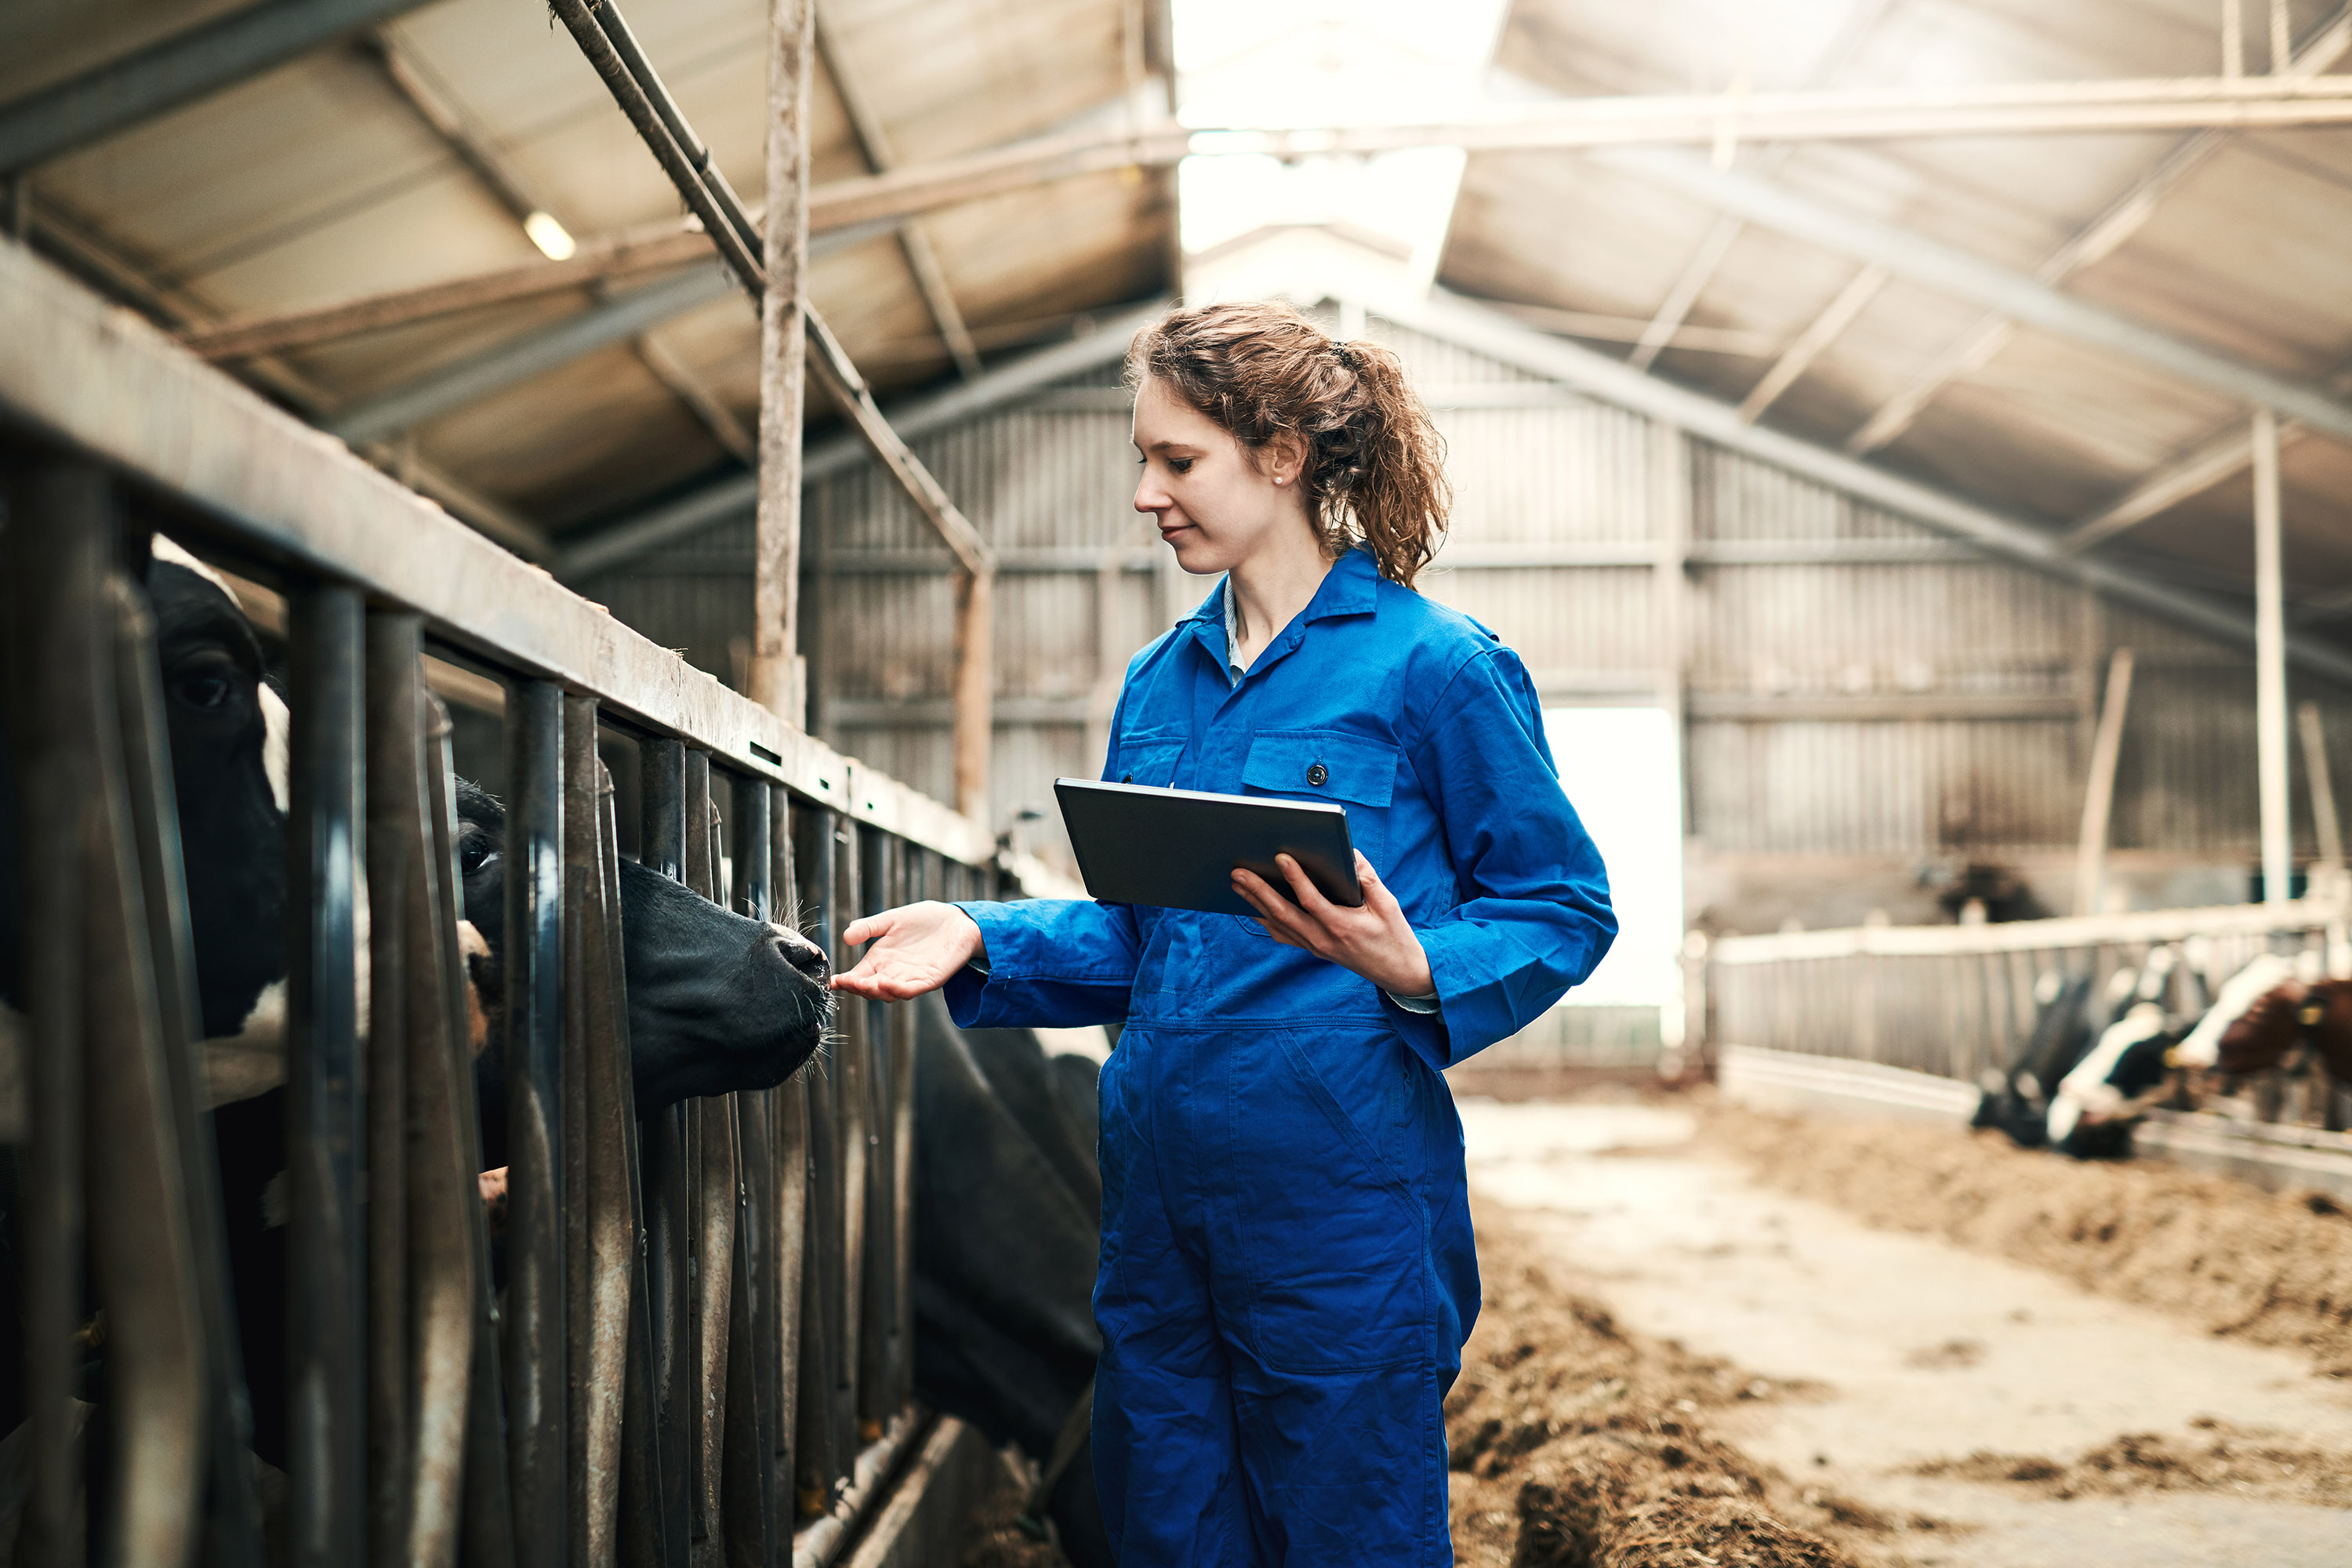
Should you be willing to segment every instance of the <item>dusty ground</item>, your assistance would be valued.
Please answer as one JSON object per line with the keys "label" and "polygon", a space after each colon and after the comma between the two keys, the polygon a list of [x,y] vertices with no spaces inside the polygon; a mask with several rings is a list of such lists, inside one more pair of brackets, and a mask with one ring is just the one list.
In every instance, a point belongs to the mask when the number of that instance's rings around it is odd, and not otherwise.
{"label": "dusty ground", "polygon": [[[1845,1169],[1850,1202],[1927,1235],[1895,1233],[1759,1184],[1726,1159],[1694,1157],[1691,1116],[1643,1107],[1503,1105],[1464,1104],[1495,1311],[1507,1317],[1511,1247],[1528,1248],[1553,1300],[1597,1301],[1653,1368],[1725,1365],[1728,1399],[1683,1391],[1704,1431],[1761,1483],[1751,1500],[1862,1563],[2035,1568],[2089,1563],[2300,1568],[2352,1562],[2352,1381],[2313,1376],[2314,1358],[2332,1366],[2327,1310],[2296,1281],[2325,1277],[2340,1217],[2159,1172],[2073,1167],[1910,1127],[1878,1145],[1810,1122],[1711,1129],[1699,1147],[1762,1149],[1766,1167],[1810,1183]],[[1497,1540],[1516,1504],[1487,1501],[1456,1524],[1464,1561],[1511,1562]],[[2263,1279],[2222,1338],[2210,1331],[2225,1279]],[[1942,1237],[1955,1226],[1990,1246],[2030,1250],[2042,1268],[1973,1255]],[[2169,1285],[2160,1275],[2166,1247],[2187,1247],[2202,1290]],[[2273,1257],[2278,1236],[2314,1237],[2318,1258]],[[2076,1281],[2167,1304],[2168,1311],[2084,1293]],[[1906,1175],[1922,1164],[1958,1173],[1942,1183]],[[2232,1226],[2247,1237],[2252,1263],[2229,1245]],[[1523,1561],[1613,1562],[1592,1554]]]}
{"label": "dusty ground", "polygon": [[2299,1350],[2324,1373],[2352,1379],[2352,1218],[2336,1200],[2321,1194],[2279,1194],[2154,1162],[2078,1163],[2017,1149],[1998,1133],[1946,1132],[1915,1123],[1804,1120],[1717,1107],[1701,1116],[1698,1147],[1733,1156],[1767,1185],[1835,1205],[1875,1226],[1928,1234],[2049,1271],[2101,1294],[2157,1308],[2219,1335]]}

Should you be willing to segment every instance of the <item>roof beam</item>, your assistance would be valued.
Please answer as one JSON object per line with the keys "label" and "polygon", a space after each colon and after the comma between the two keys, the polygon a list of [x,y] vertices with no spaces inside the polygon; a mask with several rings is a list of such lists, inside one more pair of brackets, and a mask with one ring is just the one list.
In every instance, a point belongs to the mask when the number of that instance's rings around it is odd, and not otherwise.
{"label": "roof beam", "polygon": [[[1165,311],[1170,302],[1162,299],[1099,324],[1093,331],[995,366],[977,379],[893,409],[888,416],[891,426],[908,441],[1021,399],[1066,377],[1122,360],[1133,335]],[[612,569],[654,550],[751,514],[757,501],[756,478],[747,474],[730,477],[608,526],[562,552],[552,568],[568,582]],[[813,485],[852,468],[871,455],[863,438],[845,432],[808,447],[803,463],[803,484]]]}
{"label": "roof beam", "polygon": [[263,0],[0,106],[0,174],[17,172],[52,160],[332,42],[417,7],[424,0]]}
{"label": "roof beam", "polygon": [[363,40],[362,48],[374,60],[398,95],[472,173],[479,184],[520,224],[541,253],[559,258],[570,256],[576,247],[567,230],[553,216],[536,183],[498,143],[490,132],[464,108],[391,26],[378,26]]}
{"label": "roof beam", "polygon": [[[1575,386],[1610,403],[1675,424],[1694,436],[1826,485],[2024,566],[2066,579],[2238,646],[2252,647],[2255,633],[2252,616],[2126,566],[2067,552],[2051,531],[2032,522],[1885,470],[1853,457],[1741,419],[1736,408],[1581,347],[1531,331],[1481,305],[1442,293],[1423,303],[1402,300],[1368,303],[1374,312],[1412,330],[1425,332]],[[2307,637],[2288,638],[2290,661],[2315,674],[2352,687],[2352,651]]]}
{"label": "roof beam", "polygon": [[1773,184],[1674,153],[1637,152],[1608,154],[1608,162],[1796,238],[1843,254],[1943,293],[1988,305],[2009,319],[2132,358],[2234,400],[2271,407],[2314,428],[2352,443],[2352,406],[2319,386],[2290,378],[2066,294],[2052,284],[1888,224],[1848,213]]}
{"label": "roof beam", "polygon": [[[1744,226],[1738,219],[1724,215],[1703,240],[1664,298],[1629,360],[1635,369],[1647,370],[1682,327],[1688,314],[1713,279]],[[1858,0],[1808,74],[1805,86],[1821,88],[1847,63],[1889,5],[1892,0]],[[1794,150],[1794,143],[1780,143],[1765,155],[1764,172],[1773,172]],[[1727,163],[1734,144],[1728,138],[1718,142],[1716,156]]]}
{"label": "roof beam", "polygon": [[[2185,140],[2086,226],[2044,258],[2034,276],[2053,285],[2112,253],[2147,222],[2165,195],[2231,141],[2231,132],[2209,128]],[[1874,412],[1848,440],[1847,449],[1859,455],[1876,450],[1899,437],[1945,387],[1987,364],[2007,343],[2014,328],[2005,317],[1994,312],[1976,322],[1910,384]],[[2303,49],[2293,54],[2280,76],[2308,80],[2333,67],[2352,46],[2352,6],[2347,6],[2317,29]]]}
{"label": "roof beam", "polygon": [[731,275],[722,268],[706,265],[622,295],[436,370],[346,408],[324,422],[324,429],[354,444],[383,437],[524,382],[600,348],[635,337],[654,325],[730,294],[735,286]]}
{"label": "roof beam", "polygon": [[[969,381],[982,372],[978,352],[927,232],[919,219],[908,217],[898,224],[898,239],[918,291],[940,331],[941,340],[963,377]],[[884,174],[898,164],[887,130],[857,77],[846,68],[822,6],[815,15],[815,42],[820,58],[842,103],[869,171]]]}

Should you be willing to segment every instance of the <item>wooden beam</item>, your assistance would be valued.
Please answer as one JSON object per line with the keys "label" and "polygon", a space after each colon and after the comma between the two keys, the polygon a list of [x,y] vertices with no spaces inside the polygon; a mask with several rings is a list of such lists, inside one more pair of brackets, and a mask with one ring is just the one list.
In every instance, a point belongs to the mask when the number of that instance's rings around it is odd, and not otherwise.
{"label": "wooden beam", "polygon": [[[899,223],[898,233],[900,247],[916,287],[961,374],[968,381],[981,374],[982,366],[976,347],[926,230],[918,219],[910,217]],[[832,31],[820,12],[815,33],[816,47],[845,110],[869,171],[880,174],[898,163],[880,116],[865,93],[860,79],[847,68]]]}
{"label": "wooden beam", "polygon": [[1750,423],[1760,416],[1836,340],[1884,287],[1892,276],[1884,268],[1871,264],[1861,268],[1841,291],[1790,343],[1739,405],[1739,417]]}
{"label": "wooden beam", "polygon": [[797,621],[808,309],[806,275],[814,0],[770,0],[766,162],[767,199],[762,229],[765,288],[761,298],[761,398],[753,581],[753,639],[749,684],[752,700],[798,727],[806,715],[805,667],[800,656]]}

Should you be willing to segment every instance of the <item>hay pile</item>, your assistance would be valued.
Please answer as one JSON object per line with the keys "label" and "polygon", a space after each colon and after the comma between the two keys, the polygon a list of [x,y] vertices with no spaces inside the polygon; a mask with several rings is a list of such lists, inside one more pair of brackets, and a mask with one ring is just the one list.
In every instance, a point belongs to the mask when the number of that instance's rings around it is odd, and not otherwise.
{"label": "hay pile", "polygon": [[2327,1375],[2352,1377],[2352,1216],[2324,1194],[2278,1194],[2157,1163],[2084,1163],[2017,1149],[1995,1132],[1973,1134],[1905,1122],[1811,1120],[1721,1107],[1705,1117],[1699,1142],[1734,1156],[1769,1186],[1839,1205],[1875,1226],[1937,1235],[1962,1246],[2047,1269],[2093,1291],[2169,1311],[2217,1333],[2302,1351]]}
{"label": "hay pile", "polygon": [[2039,1457],[1978,1452],[1961,1459],[1937,1459],[1916,1466],[1914,1473],[1928,1477],[2017,1485],[2058,1500],[2158,1491],[2223,1491],[2333,1509],[2352,1509],[2352,1454],[2311,1447],[2281,1434],[2244,1428],[2207,1416],[2190,1424],[2203,1436],[2179,1440],[2157,1434],[2127,1434],[2089,1451],[2070,1464]]}
{"label": "hay pile", "polygon": [[1771,1398],[1783,1392],[1718,1360],[1696,1356],[1670,1342],[1644,1341],[1619,1327],[1607,1311],[1549,1278],[1528,1239],[1489,1214],[1480,1216],[1480,1249],[1487,1303],[1465,1353],[1463,1376],[1445,1403],[1454,1470],[1454,1531],[1457,1561],[1470,1568],[1851,1568],[1853,1560],[1819,1537],[1790,1526],[1768,1503],[1768,1478],[1706,1429],[1702,1413],[1743,1399]]}

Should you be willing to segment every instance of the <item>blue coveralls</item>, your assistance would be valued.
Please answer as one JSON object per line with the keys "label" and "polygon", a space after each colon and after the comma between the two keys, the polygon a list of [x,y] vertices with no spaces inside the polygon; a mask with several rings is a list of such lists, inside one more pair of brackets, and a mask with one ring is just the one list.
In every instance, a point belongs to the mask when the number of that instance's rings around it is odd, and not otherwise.
{"label": "blue coveralls", "polygon": [[1123,1566],[1451,1563],[1443,1400],[1480,1302],[1459,1121],[1440,1069],[1527,1026],[1591,971],[1615,934],[1601,862],[1557,782],[1532,685],[1519,658],[1476,622],[1385,580],[1360,549],[1337,562],[1307,606],[1234,684],[1226,658],[1222,583],[1193,616],[1135,657],[1117,711],[1105,777],[1148,784],[1344,802],[1352,837],[1402,902],[1430,958],[1441,1011],[1417,1016],[1351,972],[1269,938],[1258,922],[1218,914],[1065,900],[965,904],[984,934],[986,972],[962,971],[946,992],[962,1026],[1127,1025],[1101,1079],[1102,1252],[1095,1304],[1103,1336],[1092,1436],[1104,1516]]}

